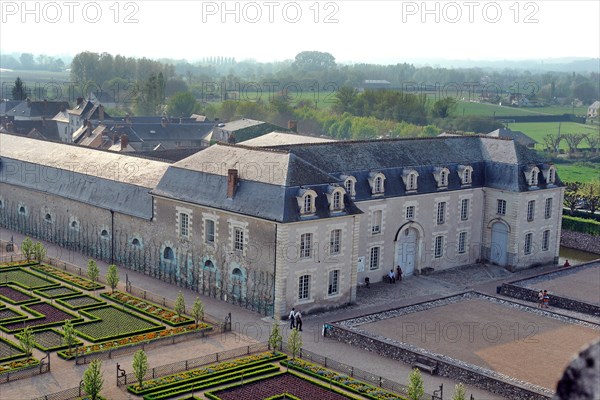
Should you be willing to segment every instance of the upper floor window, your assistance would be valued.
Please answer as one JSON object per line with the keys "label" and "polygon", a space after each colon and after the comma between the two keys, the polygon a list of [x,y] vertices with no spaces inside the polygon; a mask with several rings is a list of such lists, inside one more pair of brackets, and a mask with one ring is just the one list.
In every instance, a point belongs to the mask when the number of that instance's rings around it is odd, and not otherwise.
{"label": "upper floor window", "polygon": [[244,249],[244,229],[240,227],[234,227],[234,250],[239,251],[243,251]]}
{"label": "upper floor window", "polygon": [[548,171],[548,175],[547,182],[550,184],[554,184],[556,178],[555,169],[554,167],[550,167]]}
{"label": "upper floor window", "polygon": [[374,270],[379,268],[380,260],[380,247],[372,247],[370,251],[370,258],[369,262],[370,270]]}
{"label": "upper floor window", "polygon": [[344,208],[344,190],[342,187],[335,185],[330,185],[326,193],[326,197],[329,203],[329,207],[332,212],[338,211],[342,211]]}
{"label": "upper floor window", "polygon": [[303,275],[299,277],[298,284],[298,300],[306,300],[310,299],[310,280],[311,276],[309,275]]}
{"label": "upper floor window", "polygon": [[457,250],[458,254],[462,254],[466,253],[467,236],[467,232],[465,231],[459,233],[459,239],[458,246]]}
{"label": "upper floor window", "polygon": [[188,237],[189,235],[189,215],[185,213],[180,213],[179,216],[179,232],[180,236],[184,237]]}
{"label": "upper floor window", "polygon": [[376,234],[381,233],[382,215],[382,210],[376,210],[372,212],[371,231],[372,234]]}
{"label": "upper floor window", "polygon": [[414,219],[415,215],[415,206],[407,206],[406,211],[406,219]]}
{"label": "upper floor window", "polygon": [[339,272],[341,271],[336,269],[329,272],[328,285],[328,295],[333,295],[338,294],[339,288]]}
{"label": "upper floor window", "polygon": [[338,210],[342,208],[341,206],[342,202],[341,200],[342,196],[340,191],[336,191],[333,195],[333,208],[336,210]]}
{"label": "upper floor window", "polygon": [[413,191],[417,190],[418,184],[417,177],[418,179],[419,174],[414,170],[405,170],[403,173],[402,178],[407,192],[408,191]]}
{"label": "upper floor window", "polygon": [[442,236],[436,236],[435,238],[434,251],[434,258],[441,258],[443,255],[443,247],[444,237]]}
{"label": "upper floor window", "polygon": [[340,247],[342,230],[340,229],[336,229],[331,231],[330,238],[330,255],[335,255],[340,253]]}
{"label": "upper floor window", "polygon": [[373,191],[376,193],[380,193],[383,192],[383,179],[380,177],[376,177],[374,183],[374,187]]}
{"label": "upper floor window", "polygon": [[552,207],[553,199],[551,198],[547,198],[545,202],[545,208],[544,213],[545,219],[547,219],[551,218],[552,212]]}
{"label": "upper floor window", "polygon": [[312,212],[313,202],[313,198],[310,194],[306,194],[308,195],[305,195],[304,200],[303,213],[306,214],[307,214]]}
{"label": "upper floor window", "polygon": [[461,185],[468,185],[472,183],[472,175],[473,169],[471,166],[459,165],[457,171],[461,181]]}
{"label": "upper floor window", "polygon": [[543,230],[542,245],[542,251],[547,251],[549,248],[550,230],[545,230],[544,232]]}
{"label": "upper floor window", "polygon": [[300,189],[298,196],[297,194],[297,199],[299,208],[302,215],[310,215],[316,213],[316,206],[315,202],[317,195],[314,190],[306,189]]}
{"label": "upper floor window", "polygon": [[534,187],[538,185],[538,178],[540,171],[538,167],[534,165],[528,165],[523,172],[528,185]]}
{"label": "upper floor window", "polygon": [[215,221],[209,219],[205,219],[205,243],[212,244],[215,242]]}
{"label": "upper floor window", "polygon": [[342,178],[344,181],[344,187],[347,194],[352,198],[354,198],[356,194],[356,180],[353,176],[349,176],[343,175]]}
{"label": "upper floor window", "polygon": [[436,180],[438,189],[444,189],[448,187],[449,170],[446,168],[440,168],[436,167],[434,170],[433,174],[435,179]]}
{"label": "upper floor window", "polygon": [[535,200],[530,200],[529,202],[528,200],[527,211],[527,221],[532,221],[534,220],[535,208]]}
{"label": "upper floor window", "polygon": [[497,214],[500,215],[506,215],[506,201],[501,199],[498,199],[497,202]]}
{"label": "upper floor window", "polygon": [[461,200],[460,219],[463,221],[468,220],[469,210],[469,199],[463,199]]}
{"label": "upper floor window", "polygon": [[300,258],[309,258],[311,257],[312,247],[312,234],[310,233],[305,233],[300,236]]}
{"label": "upper floor window", "polygon": [[524,254],[531,254],[532,252],[532,246],[533,234],[531,233],[527,233],[525,236],[524,250]]}
{"label": "upper floor window", "polygon": [[371,172],[369,175],[369,183],[371,187],[373,196],[374,195],[378,195],[383,194],[385,189],[384,186],[385,177],[382,173],[378,172]]}
{"label": "upper floor window", "polygon": [[437,205],[437,209],[436,220],[437,224],[445,224],[445,220],[446,202],[439,202]]}

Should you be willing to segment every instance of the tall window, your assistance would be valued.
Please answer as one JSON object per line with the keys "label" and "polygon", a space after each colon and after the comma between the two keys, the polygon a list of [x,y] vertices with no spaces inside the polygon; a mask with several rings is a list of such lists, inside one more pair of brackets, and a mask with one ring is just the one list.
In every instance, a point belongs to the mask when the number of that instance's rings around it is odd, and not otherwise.
{"label": "tall window", "polygon": [[408,206],[406,209],[406,219],[414,219],[415,213],[415,206]]}
{"label": "tall window", "polygon": [[546,230],[543,232],[542,243],[542,251],[547,251],[549,248],[549,242],[550,234],[550,230]]}
{"label": "tall window", "polygon": [[369,265],[371,270],[375,270],[379,268],[380,258],[380,247],[372,247],[370,251],[370,261]]}
{"label": "tall window", "polygon": [[435,259],[440,258],[443,256],[443,245],[444,237],[442,236],[436,236],[435,238],[434,255]]}
{"label": "tall window", "polygon": [[337,191],[333,193],[333,209],[335,210],[339,210],[342,208],[341,203],[341,193],[338,191]]}
{"label": "tall window", "polygon": [[339,288],[339,270],[333,270],[329,272],[328,287],[328,295],[333,295],[338,294]]}
{"label": "tall window", "polygon": [[384,191],[383,182],[383,178],[379,176],[375,178],[374,183],[374,193],[383,193]]}
{"label": "tall window", "polygon": [[546,219],[547,219],[551,218],[552,210],[552,205],[553,199],[551,198],[547,198],[545,202],[545,206],[544,215]]}
{"label": "tall window", "polygon": [[243,251],[244,247],[244,231],[243,229],[239,227],[235,227],[234,230],[234,250],[239,251]]}
{"label": "tall window", "polygon": [[448,175],[446,171],[444,170],[442,170],[440,174],[440,181],[439,185],[440,187],[444,187],[448,186]]}
{"label": "tall window", "polygon": [[535,169],[531,171],[530,178],[530,183],[529,181],[530,186],[536,186],[538,182],[538,171]]}
{"label": "tall window", "polygon": [[184,237],[188,237],[189,235],[189,215],[185,213],[181,213],[179,214],[180,230],[180,236]]}
{"label": "tall window", "polygon": [[298,299],[301,300],[305,300],[310,299],[310,280],[311,276],[309,275],[304,275],[299,277],[298,286]]}
{"label": "tall window", "polygon": [[500,215],[506,215],[506,201],[504,200],[499,200],[501,199],[497,200],[497,214]]}
{"label": "tall window", "polygon": [[437,224],[444,224],[445,220],[445,214],[446,204],[445,202],[441,202],[437,204],[437,216],[436,218]]}
{"label": "tall window", "polygon": [[555,170],[554,168],[550,168],[548,172],[548,183],[550,184],[554,184],[555,180]]}
{"label": "tall window", "polygon": [[311,257],[312,241],[312,234],[310,233],[306,233],[301,235],[300,240],[300,257],[303,258],[307,258]]}
{"label": "tall window", "polygon": [[372,234],[377,234],[381,232],[382,215],[382,211],[381,210],[377,210],[372,213],[372,226],[371,224],[372,230]]}
{"label": "tall window", "polygon": [[341,229],[336,229],[331,231],[330,240],[330,254],[332,255],[339,254],[340,252],[341,233]]}
{"label": "tall window", "polygon": [[528,202],[527,211],[527,221],[532,221],[534,220],[535,206],[535,200],[531,200]]}
{"label": "tall window", "polygon": [[469,199],[462,199],[461,204],[460,217],[462,221],[468,220],[469,208]]}
{"label": "tall window", "polygon": [[304,214],[308,214],[312,212],[312,204],[313,200],[312,195],[308,194],[304,197],[303,215]]}
{"label": "tall window", "polygon": [[212,220],[205,220],[205,242],[211,244],[215,243],[215,222]]}
{"label": "tall window", "polygon": [[471,169],[469,168],[465,168],[463,172],[463,184],[467,184],[471,183]]}
{"label": "tall window", "polygon": [[531,254],[532,250],[532,243],[533,235],[532,233],[528,233],[525,237],[524,252],[524,254]]}
{"label": "tall window", "polygon": [[467,232],[463,231],[464,232],[460,232],[459,237],[458,249],[457,250],[459,254],[463,254],[466,252]]}
{"label": "tall window", "polygon": [[417,178],[416,174],[412,173],[408,175],[408,186],[407,190],[416,190],[417,188]]}
{"label": "tall window", "polygon": [[354,193],[354,183],[352,179],[347,179],[344,184],[346,191],[348,194],[348,195],[352,196],[352,193]]}

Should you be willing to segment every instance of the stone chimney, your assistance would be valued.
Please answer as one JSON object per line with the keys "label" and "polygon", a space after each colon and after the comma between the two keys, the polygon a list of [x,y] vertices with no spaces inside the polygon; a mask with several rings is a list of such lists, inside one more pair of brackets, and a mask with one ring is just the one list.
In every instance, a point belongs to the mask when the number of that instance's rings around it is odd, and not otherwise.
{"label": "stone chimney", "polygon": [[296,133],[297,131],[297,121],[295,120],[289,120],[288,123],[288,129]]}
{"label": "stone chimney", "polygon": [[227,198],[233,198],[238,184],[238,170],[236,169],[228,169],[227,186]]}
{"label": "stone chimney", "polygon": [[122,134],[120,138],[121,147],[121,151],[125,151],[128,145],[128,137],[126,134]]}
{"label": "stone chimney", "polygon": [[102,121],[104,120],[104,107],[103,105],[99,105],[98,110],[99,116],[99,120]]}
{"label": "stone chimney", "polygon": [[82,97],[78,97],[77,100],[77,105],[79,105],[83,103],[84,99]]}

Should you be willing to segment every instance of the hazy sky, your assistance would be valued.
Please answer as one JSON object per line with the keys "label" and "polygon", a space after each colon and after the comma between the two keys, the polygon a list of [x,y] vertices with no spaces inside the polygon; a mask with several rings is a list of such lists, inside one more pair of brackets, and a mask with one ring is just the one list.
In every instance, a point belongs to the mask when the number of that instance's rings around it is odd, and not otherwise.
{"label": "hazy sky", "polygon": [[239,60],[250,58],[262,61],[291,59],[302,50],[328,51],[339,61],[370,62],[398,62],[417,59],[524,59],[568,57],[600,57],[600,1],[505,1],[314,1],[115,1],[26,1],[9,1],[1,0],[0,48],[4,52],[26,52],[52,54],[75,54],[85,50],[140,57],[158,58],[163,57],[194,60],[207,56],[232,56]]}

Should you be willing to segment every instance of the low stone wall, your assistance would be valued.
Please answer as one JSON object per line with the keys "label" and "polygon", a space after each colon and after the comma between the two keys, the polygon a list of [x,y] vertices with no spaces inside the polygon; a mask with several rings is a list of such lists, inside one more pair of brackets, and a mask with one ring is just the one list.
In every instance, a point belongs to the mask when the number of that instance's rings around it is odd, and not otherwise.
{"label": "low stone wall", "polygon": [[405,344],[392,343],[389,339],[382,337],[374,338],[333,324],[328,330],[327,336],[337,340],[375,353],[379,355],[404,362],[411,365],[415,363],[418,357],[425,358],[437,362],[437,375],[445,377],[495,393],[499,394],[507,398],[527,400],[546,400],[552,397],[552,392],[509,378],[503,379],[491,375],[482,368],[443,356],[410,348]]}
{"label": "low stone wall", "polygon": [[561,232],[561,245],[570,248],[574,249],[588,252],[600,255],[600,237],[584,233],[572,231],[564,230],[564,228]]}

